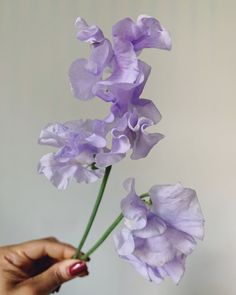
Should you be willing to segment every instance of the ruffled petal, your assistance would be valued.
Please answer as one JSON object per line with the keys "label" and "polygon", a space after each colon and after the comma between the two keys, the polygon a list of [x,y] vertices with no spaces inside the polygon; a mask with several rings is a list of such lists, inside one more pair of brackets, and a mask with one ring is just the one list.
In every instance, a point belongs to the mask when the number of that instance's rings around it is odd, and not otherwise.
{"label": "ruffled petal", "polygon": [[170,261],[174,258],[176,254],[176,250],[174,249],[174,245],[172,245],[168,239],[168,235],[164,234],[145,239],[145,243],[140,247],[137,247],[134,252],[134,254],[138,257],[144,262],[151,266],[156,267],[160,267],[162,266],[169,261]]}
{"label": "ruffled petal", "polygon": [[157,48],[161,49],[170,50],[171,48],[171,38],[169,32],[162,26],[158,20],[152,17],[145,15],[141,15],[138,17],[137,24],[138,27],[142,33],[142,37],[137,40],[134,41],[134,47],[136,51],[139,51],[145,48]]}
{"label": "ruffled petal", "polygon": [[143,238],[145,239],[157,236],[157,235],[161,235],[166,231],[167,227],[167,226],[163,220],[152,214],[148,219],[148,222],[147,222],[145,227],[141,229],[137,230],[134,230],[133,233],[135,237]]}
{"label": "ruffled petal", "polygon": [[121,231],[117,232],[114,236],[114,240],[117,251],[119,255],[124,256],[132,254],[133,251],[135,246],[133,238],[131,233],[128,229],[124,228]]}
{"label": "ruffled petal", "polygon": [[54,154],[53,153],[49,153],[49,154],[44,155],[40,160],[38,167],[38,172],[45,175],[51,183],[59,189],[66,189],[68,186],[77,169],[77,165],[71,165],[71,163],[67,162],[58,162],[55,158]]}
{"label": "ruffled petal", "polygon": [[148,270],[148,274],[151,282],[152,281],[156,283],[159,284],[163,281],[163,278],[158,270],[158,268],[154,267],[150,267],[149,265]]}
{"label": "ruffled petal", "polygon": [[[75,97],[82,100],[86,100],[90,99],[94,97],[93,91],[92,90],[95,83],[101,79],[101,75],[97,75],[92,72],[87,68],[88,62],[86,59],[78,59],[72,63],[69,70],[69,74],[71,89]],[[91,69],[91,64],[90,67]]]}
{"label": "ruffled petal", "polygon": [[185,188],[179,183],[175,185],[165,185],[153,186],[149,192],[151,198],[153,203],[153,212],[159,216],[164,220],[170,224],[175,228],[184,232],[194,237],[199,239],[203,239],[204,233],[204,229],[203,227],[204,221],[199,202],[195,191],[189,188]]}
{"label": "ruffled petal", "polygon": [[134,103],[134,107],[136,110],[139,116],[142,117],[149,119],[154,123],[156,124],[157,123],[161,120],[161,115],[159,111],[156,107],[154,103],[150,100],[146,99],[139,99]]}
{"label": "ruffled petal", "polygon": [[140,229],[145,227],[147,220],[147,209],[145,205],[141,200],[136,194],[135,189],[135,183],[133,178],[128,178],[123,184],[125,189],[129,192],[127,197],[122,200],[121,203],[121,208],[125,218],[124,222],[127,228],[131,230]]}
{"label": "ruffled petal", "polygon": [[158,133],[153,133],[149,134],[144,130],[153,124],[151,120],[144,119],[140,118],[142,119],[139,119],[137,124],[133,128],[130,123],[129,125],[131,129],[132,128],[135,132],[136,130],[136,136],[133,147],[133,151],[131,155],[131,159],[135,160],[146,157],[154,145],[158,143],[164,136],[162,134]]}
{"label": "ruffled petal", "polygon": [[101,30],[95,25],[91,25],[89,26],[85,20],[83,18],[79,17],[78,17],[75,22],[75,25],[78,30],[77,34],[77,38],[81,41],[87,42],[91,44],[101,42],[104,40],[104,36]]}
{"label": "ruffled petal", "polygon": [[174,258],[174,259],[167,263],[163,266],[164,269],[171,278],[175,284],[178,284],[180,281],[185,271],[185,261],[186,257],[185,255],[181,255]]}
{"label": "ruffled petal", "polygon": [[54,124],[50,124],[45,127],[40,133],[39,139],[38,142],[39,144],[52,146],[57,147],[61,147],[65,144],[68,137],[68,128],[62,124],[56,124],[58,123]]}

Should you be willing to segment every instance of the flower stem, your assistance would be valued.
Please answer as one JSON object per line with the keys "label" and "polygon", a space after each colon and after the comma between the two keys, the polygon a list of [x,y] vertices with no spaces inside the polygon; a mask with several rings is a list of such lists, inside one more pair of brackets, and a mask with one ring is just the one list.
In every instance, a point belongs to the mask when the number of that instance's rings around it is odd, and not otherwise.
{"label": "flower stem", "polygon": [[120,222],[123,218],[124,217],[122,213],[120,213],[120,214],[114,221],[107,229],[101,237],[94,245],[90,250],[83,255],[81,257],[82,260],[86,260],[99,246],[103,243],[110,234]]}
{"label": "flower stem", "polygon": [[107,166],[105,172],[99,191],[99,192],[90,217],[87,225],[82,238],[77,249],[76,248],[76,252],[73,256],[74,260],[75,259],[79,258],[81,254],[81,250],[86,240],[91,228],[95,218],[100,204],[104,193],[109,176],[112,166]]}

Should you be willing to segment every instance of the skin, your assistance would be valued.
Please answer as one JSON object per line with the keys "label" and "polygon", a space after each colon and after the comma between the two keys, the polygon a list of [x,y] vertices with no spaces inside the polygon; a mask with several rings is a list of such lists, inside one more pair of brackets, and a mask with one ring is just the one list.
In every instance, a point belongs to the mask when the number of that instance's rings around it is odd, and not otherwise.
{"label": "skin", "polygon": [[[74,278],[70,273],[69,268],[80,260],[70,259],[75,252],[75,248],[68,244],[63,243],[54,238],[44,238],[46,239],[35,240],[15,245],[6,246],[0,247],[0,295],[47,295],[54,291],[62,284]],[[88,271],[83,269],[83,272],[76,276],[82,277],[88,275]]]}

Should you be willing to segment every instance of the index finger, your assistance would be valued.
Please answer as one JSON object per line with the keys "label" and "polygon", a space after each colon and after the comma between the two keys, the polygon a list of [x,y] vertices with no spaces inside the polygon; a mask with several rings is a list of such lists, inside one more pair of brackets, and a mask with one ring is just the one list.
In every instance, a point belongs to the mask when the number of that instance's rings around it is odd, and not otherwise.
{"label": "index finger", "polygon": [[46,238],[44,239],[34,240],[13,246],[14,250],[18,251],[24,254],[28,258],[32,260],[36,260],[42,257],[47,256],[57,260],[70,259],[73,255],[74,254],[76,249],[73,246],[59,241],[54,238]]}

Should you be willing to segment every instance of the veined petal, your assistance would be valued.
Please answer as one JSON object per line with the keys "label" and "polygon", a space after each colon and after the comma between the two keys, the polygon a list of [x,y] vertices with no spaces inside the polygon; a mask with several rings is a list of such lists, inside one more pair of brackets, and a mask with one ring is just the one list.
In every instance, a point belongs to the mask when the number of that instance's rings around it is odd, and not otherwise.
{"label": "veined petal", "polygon": [[53,153],[49,153],[49,154],[44,155],[40,160],[38,168],[38,173],[43,174],[49,179],[51,183],[59,189],[66,189],[75,173],[77,169],[77,165],[71,165],[71,163],[67,162],[60,162],[56,161],[56,160]]}
{"label": "veined petal", "polygon": [[48,145],[56,147],[62,147],[65,143],[68,137],[68,128],[61,124],[56,124],[58,123],[54,124],[49,124],[43,129],[42,130],[39,137],[38,143],[44,145]]}
{"label": "veined petal", "polygon": [[185,188],[179,183],[175,185],[169,185],[153,186],[149,192],[153,203],[153,211],[164,220],[170,224],[175,228],[184,232],[194,237],[199,239],[203,239],[204,233],[203,225],[204,221],[199,202],[198,201],[196,193],[193,189]]}
{"label": "veined petal", "polygon": [[101,75],[97,75],[87,69],[87,65],[88,61],[85,59],[76,59],[78,60],[74,61],[70,67],[69,72],[70,83],[72,91],[74,95],[74,96],[82,100],[85,100],[93,98],[94,96],[92,89],[95,83],[101,79]]}

